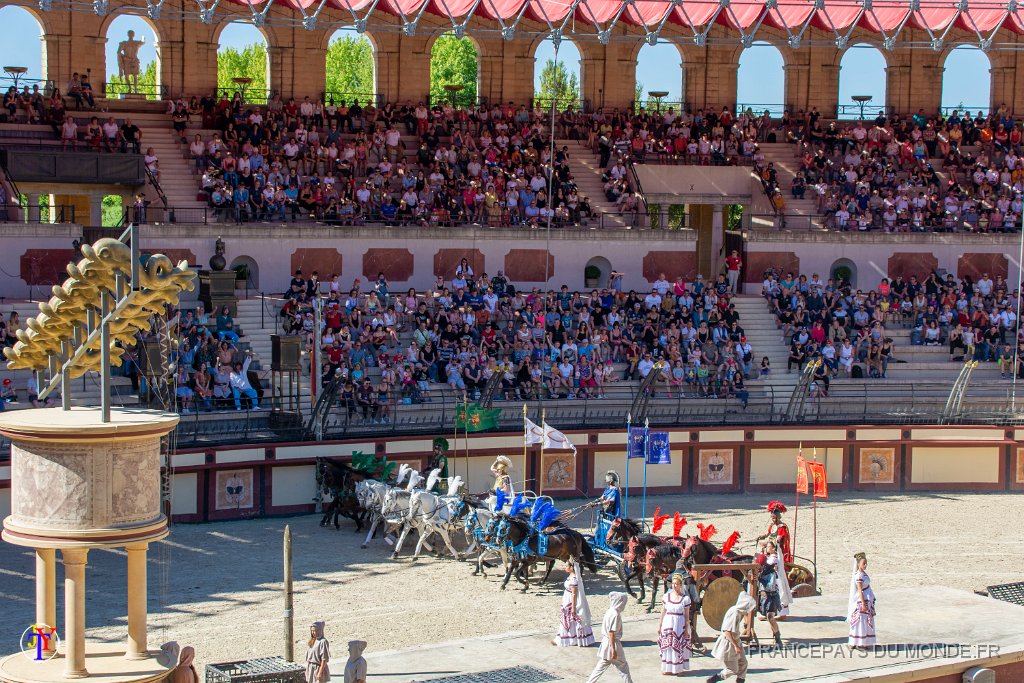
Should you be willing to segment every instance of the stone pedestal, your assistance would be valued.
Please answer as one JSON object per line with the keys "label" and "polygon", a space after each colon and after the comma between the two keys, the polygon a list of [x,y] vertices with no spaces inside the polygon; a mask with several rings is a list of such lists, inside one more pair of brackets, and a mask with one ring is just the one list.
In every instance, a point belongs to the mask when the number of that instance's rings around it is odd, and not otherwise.
{"label": "stone pedestal", "polygon": [[[147,642],[146,559],[148,544],[167,536],[167,520],[160,507],[160,439],[177,425],[178,415],[140,409],[114,409],[109,423],[102,423],[100,408],[74,408],[68,411],[46,409],[11,412],[0,415],[0,432],[12,442],[11,473],[11,515],[4,520],[2,540],[36,550],[36,614],[21,617],[28,626],[34,615],[35,623],[57,628],[61,648],[43,663],[20,652],[0,661],[0,680],[21,683],[36,683],[89,677],[135,683],[162,679],[172,665],[151,657]],[[85,642],[86,574],[89,548],[118,548],[127,548],[126,582],[128,634],[124,651],[111,652],[111,646]],[[57,623],[55,569],[57,549],[64,567],[65,608],[63,629]]]}

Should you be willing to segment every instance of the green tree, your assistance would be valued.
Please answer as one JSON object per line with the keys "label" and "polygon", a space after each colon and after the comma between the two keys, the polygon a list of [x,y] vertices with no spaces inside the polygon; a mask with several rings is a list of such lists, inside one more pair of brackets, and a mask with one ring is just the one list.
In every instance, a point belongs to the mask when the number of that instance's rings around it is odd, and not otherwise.
{"label": "green tree", "polygon": [[353,98],[358,98],[363,103],[372,98],[375,93],[374,84],[374,58],[372,45],[367,37],[349,35],[331,40],[326,55],[326,89],[329,99],[333,96],[337,104],[341,99],[351,103]]}
{"label": "green tree", "polygon": [[541,74],[540,90],[535,93],[535,98],[541,106],[548,107],[553,100],[557,109],[564,109],[570,106],[579,107],[579,81],[576,73],[568,71],[564,61],[556,62],[552,59],[548,59],[544,65]]}
{"label": "green tree", "polygon": [[107,195],[103,197],[101,206],[102,210],[102,227],[118,227],[122,225],[123,221],[123,201],[121,196],[117,195]]}
{"label": "green tree", "polygon": [[[141,70],[138,79],[138,91],[146,95],[146,99],[153,100],[160,99],[156,89],[157,81],[157,64],[155,60],[145,65]],[[131,87],[127,79],[122,79],[117,73],[109,75],[107,87],[107,94],[116,95],[132,92]]]}
{"label": "green tree", "polygon": [[262,104],[266,102],[266,93],[268,88],[267,71],[267,49],[264,43],[255,43],[244,47],[241,51],[230,47],[221,49],[218,53],[218,89],[228,93],[230,98],[235,91],[241,91],[240,87],[233,82],[233,78],[252,78],[251,82],[246,88],[246,100],[253,103]]}
{"label": "green tree", "polygon": [[459,106],[472,106],[477,102],[478,58],[477,50],[471,39],[465,37],[460,39],[450,34],[444,34],[436,40],[431,51],[430,74],[430,95],[433,103],[452,101],[452,94],[445,90],[444,85],[462,85],[464,89],[455,94],[454,101]]}

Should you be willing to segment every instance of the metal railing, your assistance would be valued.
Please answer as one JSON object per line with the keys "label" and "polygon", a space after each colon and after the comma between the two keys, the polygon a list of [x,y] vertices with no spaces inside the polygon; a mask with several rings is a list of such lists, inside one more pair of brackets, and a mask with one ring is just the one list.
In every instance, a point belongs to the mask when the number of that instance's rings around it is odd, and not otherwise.
{"label": "metal railing", "polygon": [[273,89],[243,88],[237,86],[233,87],[218,87],[216,90],[216,97],[219,98],[225,95],[232,101],[236,95],[240,96],[244,104],[261,105],[265,105],[279,92]]}
{"label": "metal railing", "polygon": [[[368,226],[422,228],[427,227],[443,227],[473,229],[483,227],[518,229],[546,229],[546,221],[539,220],[535,222],[513,221],[504,216],[493,224],[482,218],[477,221],[463,219],[435,220],[430,217],[386,219],[380,216],[370,216],[322,218],[303,213],[293,218],[289,209],[285,214],[285,220],[281,220],[279,212],[266,216],[258,217],[251,211],[244,213],[234,206],[222,208],[208,207],[166,207],[150,203],[144,210],[133,207],[124,208],[125,222],[136,222],[142,224],[173,223],[193,225],[259,223],[279,225],[325,225],[337,227],[361,227]],[[552,228],[564,231],[602,229],[648,229],[657,228],[642,208],[635,212],[600,212],[591,217],[581,216],[578,221],[556,219],[552,221]]]}
{"label": "metal railing", "polygon": [[989,116],[992,108],[988,105],[980,106],[967,106],[959,105],[954,107],[940,107],[939,112],[947,117],[951,116],[955,112],[962,118],[969,115],[973,118],[979,111],[983,113],[983,116]]}
{"label": "metal railing", "polygon": [[879,215],[871,215],[866,227],[862,228],[856,217],[851,217],[849,225],[845,229],[837,226],[834,216],[825,214],[789,214],[784,212],[773,214],[744,214],[742,224],[744,229],[765,230],[852,232],[872,232],[876,233],[893,232],[905,233],[945,232],[973,234],[1010,233],[1020,232],[1019,222],[1013,226],[991,226],[980,220],[973,222],[968,221],[962,216],[948,216],[950,220],[939,222],[930,221],[920,225],[898,226],[897,230],[887,231]]}
{"label": "metal railing", "polygon": [[[573,99],[567,98],[557,98],[556,108],[559,113],[565,112],[571,109],[573,113],[589,113],[591,110],[589,100],[582,98]],[[531,98],[530,109],[541,109],[546,111],[550,111],[554,98],[550,97],[540,97],[536,96]]]}
{"label": "metal railing", "polygon": [[344,103],[347,107],[357,100],[362,107],[371,102],[378,108],[382,108],[386,103],[383,94],[371,92],[350,92],[324,91],[322,94],[322,101],[328,105],[332,103],[336,106],[340,106]]}
{"label": "metal railing", "polygon": [[17,222],[26,223],[76,223],[75,205],[32,206],[25,202],[21,202],[20,215]]}
{"label": "metal railing", "polygon": [[634,115],[642,112],[650,114],[662,114],[667,113],[670,108],[675,114],[680,115],[685,112],[685,102],[681,101],[667,100],[658,100],[651,98],[631,102],[630,109]]}
{"label": "metal railing", "polygon": [[876,118],[879,113],[886,115],[889,110],[884,104],[877,104],[865,103],[863,107],[863,117],[861,116],[862,109],[860,104],[837,104],[836,117],[839,120],[849,121],[862,119],[866,120]]}
{"label": "metal railing", "polygon": [[19,93],[23,93],[25,88],[28,87],[30,94],[32,86],[38,85],[42,94],[48,97],[53,93],[55,86],[54,80],[52,80],[19,76],[16,78],[8,74],[0,75],[0,92],[6,93],[9,88],[16,85]]}
{"label": "metal railing", "polygon": [[[669,396],[661,386],[649,402],[647,416],[654,427],[692,427],[782,425],[833,425],[866,424],[891,425],[939,424],[951,385],[947,382],[917,382],[909,384],[885,379],[833,383],[827,394],[815,386],[795,419],[785,418],[790,392],[775,393],[770,384],[748,387],[746,399],[734,396],[726,398],[705,398],[693,387],[685,387],[681,398],[674,386]],[[385,406],[332,404],[324,424],[322,439],[368,438],[395,435],[443,434],[452,431],[457,401],[461,404],[462,394],[445,388],[430,390],[430,402],[396,394]],[[287,405],[288,397],[266,395],[261,404],[262,410],[237,412],[232,405],[217,412],[184,414],[175,433],[178,447],[238,443],[315,440],[304,421],[309,414],[270,409],[274,404]],[[536,422],[543,413],[548,423],[578,429],[622,429],[640,383],[606,385],[606,398],[543,398],[495,400],[496,430],[510,432],[522,430],[523,404]],[[972,384],[968,398],[954,424],[1024,425],[1024,404],[1018,411],[1012,403],[1009,383]]]}
{"label": "metal railing", "polygon": [[746,103],[736,103],[734,114],[738,116],[746,113],[749,109],[755,117],[760,117],[767,110],[772,119],[781,119],[784,113],[791,108],[784,104]]}
{"label": "metal railing", "polygon": [[167,100],[169,91],[167,86],[162,84],[150,84],[140,83],[135,86],[124,82],[113,82],[105,81],[100,84],[100,92],[102,96],[108,99],[125,99],[125,96],[132,95],[140,95],[149,100]]}

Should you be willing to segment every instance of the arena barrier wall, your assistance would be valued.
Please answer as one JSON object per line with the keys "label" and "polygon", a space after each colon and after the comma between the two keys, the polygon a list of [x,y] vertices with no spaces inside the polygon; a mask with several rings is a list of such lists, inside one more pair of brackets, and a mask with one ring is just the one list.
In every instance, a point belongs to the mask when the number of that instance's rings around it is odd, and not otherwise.
{"label": "arena barrier wall", "polygon": [[[449,280],[461,258],[468,258],[476,271],[493,274],[500,269],[518,286],[587,288],[583,270],[589,264],[600,264],[602,286],[613,268],[624,273],[624,288],[646,291],[663,271],[670,280],[680,275],[690,281],[698,272],[698,242],[695,230],[552,230],[546,248],[524,248],[524,243],[536,239],[537,231],[510,229],[388,228],[375,226],[309,229],[265,224],[229,225],[167,224],[141,227],[146,251],[163,252],[204,268],[220,237],[226,242],[228,260],[245,256],[259,275],[254,290],[281,293],[295,269],[318,270],[325,280],[330,273],[338,273],[346,284],[355,278],[374,279],[379,271],[385,271],[394,292],[411,286],[421,290],[431,286],[439,274]],[[758,293],[766,269],[828,277],[840,265],[849,270],[855,288],[874,289],[882,277],[922,275],[938,268],[960,277],[988,272],[1013,281],[1020,272],[1005,254],[1016,253],[1019,240],[1013,235],[798,232],[776,232],[753,230],[744,232],[745,293]],[[0,223],[0,236],[7,248],[0,252],[0,270],[18,276],[0,279],[0,298],[21,299],[47,292],[48,285],[65,276],[65,266],[75,256],[70,244],[83,236],[79,225],[31,225]]]}
{"label": "arena barrier wall", "polygon": [[[805,458],[825,462],[830,492],[884,491],[903,492],[968,491],[1024,491],[1024,429],[989,427],[939,427],[883,428],[854,426],[848,428],[670,429],[671,464],[647,466],[648,491],[654,494],[742,493],[792,493],[796,477],[795,455],[801,447]],[[315,511],[315,465],[317,456],[348,460],[354,452],[372,453],[422,470],[432,449],[431,436],[313,443],[291,443],[178,451],[172,457],[172,513],[174,522],[195,522],[308,513]],[[455,440],[449,433],[451,471],[464,477],[471,492],[484,492],[493,482],[488,468],[498,454],[510,456],[516,490],[539,490],[556,498],[577,498],[599,494],[605,470],[614,469],[625,479],[624,432],[566,432],[579,450],[574,459],[570,451],[546,451],[542,468],[539,447],[530,447],[524,455],[521,433],[481,434]],[[0,464],[0,516],[10,513],[11,467]],[[639,494],[643,480],[642,459],[630,460],[630,493]]]}

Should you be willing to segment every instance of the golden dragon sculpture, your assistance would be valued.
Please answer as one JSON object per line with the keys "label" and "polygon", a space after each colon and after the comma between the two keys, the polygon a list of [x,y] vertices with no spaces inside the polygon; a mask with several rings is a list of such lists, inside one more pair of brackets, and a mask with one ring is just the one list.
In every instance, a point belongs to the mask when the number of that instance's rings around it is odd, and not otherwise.
{"label": "golden dragon sculpture", "polygon": [[[81,248],[84,258],[67,266],[69,277],[64,283],[52,289],[53,297],[39,304],[40,314],[26,321],[26,329],[16,330],[17,341],[14,346],[4,349],[9,369],[48,370],[51,355],[65,360],[78,350],[77,344],[84,343],[89,334],[88,326],[91,313],[97,326],[101,318],[100,308],[103,293],[109,293],[111,303],[117,300],[117,276],[121,275],[127,286],[131,281],[131,248],[117,239],[105,238]],[[110,361],[112,366],[120,366],[125,348],[134,345],[137,332],[150,332],[152,316],[164,314],[168,306],[176,306],[182,290],[193,291],[195,273],[188,270],[187,260],[174,265],[166,255],[153,255],[139,268],[140,286],[110,325]],[[79,377],[89,371],[100,371],[102,360],[100,336],[98,334],[68,371],[70,378]]]}

